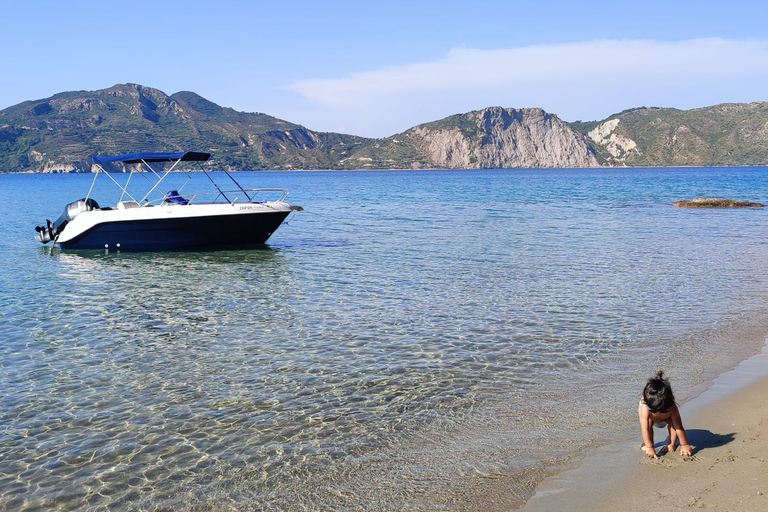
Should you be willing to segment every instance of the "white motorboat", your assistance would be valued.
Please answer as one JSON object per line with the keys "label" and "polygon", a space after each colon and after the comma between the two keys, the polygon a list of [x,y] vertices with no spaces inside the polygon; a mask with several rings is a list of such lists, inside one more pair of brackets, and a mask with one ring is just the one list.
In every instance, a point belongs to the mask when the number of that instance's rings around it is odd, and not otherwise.
{"label": "white motorboat", "polygon": [[[83,198],[67,205],[62,214],[55,222],[47,221],[45,225],[36,227],[37,239],[43,243],[53,242],[63,249],[93,249],[129,251],[158,251],[219,248],[248,248],[263,245],[288,216],[291,212],[303,209],[284,202],[288,195],[287,190],[274,188],[248,189],[242,188],[228,171],[221,171],[229,178],[236,188],[224,191],[213,179],[212,173],[203,168],[202,163],[208,161],[210,154],[195,152],[173,153],[145,153],[141,152],[115,156],[93,157],[95,176],[87,195]],[[119,200],[112,206],[102,206],[91,195],[97,180],[102,174],[110,178],[120,189]],[[207,176],[211,191],[197,193],[185,189],[194,177],[201,174]],[[186,175],[182,185],[163,193],[161,188],[172,172]],[[114,176],[108,170],[116,165],[123,173]],[[122,183],[115,176],[128,177]]]}

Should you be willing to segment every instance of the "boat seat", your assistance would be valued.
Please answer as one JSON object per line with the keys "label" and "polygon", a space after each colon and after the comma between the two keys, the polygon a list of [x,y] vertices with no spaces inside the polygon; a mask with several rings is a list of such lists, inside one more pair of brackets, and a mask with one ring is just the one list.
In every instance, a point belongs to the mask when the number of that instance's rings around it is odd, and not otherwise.
{"label": "boat seat", "polygon": [[133,208],[140,208],[140,204],[135,201],[120,201],[117,205],[117,209],[120,210],[128,209]]}

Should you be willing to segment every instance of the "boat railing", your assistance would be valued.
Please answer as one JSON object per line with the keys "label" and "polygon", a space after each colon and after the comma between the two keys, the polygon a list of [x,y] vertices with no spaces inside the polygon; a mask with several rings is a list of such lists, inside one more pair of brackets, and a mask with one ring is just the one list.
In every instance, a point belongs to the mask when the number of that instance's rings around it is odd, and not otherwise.
{"label": "boat railing", "polygon": [[[260,203],[271,202],[284,202],[288,195],[288,191],[281,188],[259,188],[257,189],[247,189],[221,190],[213,192],[194,193],[188,195],[181,192],[170,201],[168,196],[158,199],[144,201],[143,206],[163,204],[211,204],[209,203],[232,204]],[[271,193],[273,198],[275,193],[281,194],[277,199],[266,199],[265,196]]]}

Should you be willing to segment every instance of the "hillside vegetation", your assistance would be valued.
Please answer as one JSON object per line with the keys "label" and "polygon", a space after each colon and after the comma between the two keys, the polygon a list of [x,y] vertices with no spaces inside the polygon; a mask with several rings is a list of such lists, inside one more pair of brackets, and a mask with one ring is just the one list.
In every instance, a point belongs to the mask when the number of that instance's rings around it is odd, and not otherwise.
{"label": "hillside vegetation", "polygon": [[571,124],[588,136],[603,164],[617,166],[741,166],[768,164],[768,102],[756,102],[748,104],[724,104],[689,110],[681,110],[669,108],[641,108],[629,110],[613,116],[602,122]]}
{"label": "hillside vegetation", "polygon": [[64,92],[43,100],[25,102],[0,111],[0,172],[90,172],[92,156],[140,151],[205,151],[213,154],[216,166],[236,170],[297,169],[386,169],[554,167],[718,165],[762,165],[768,162],[768,103],[726,104],[686,111],[643,107],[622,112],[602,121],[567,123],[539,108],[514,109],[493,107],[429,122],[388,138],[374,139],[342,134],[318,132],[262,113],[245,113],[217,105],[192,92],[180,92],[169,96],[159,90],[136,84],[121,84],[104,90]]}
{"label": "hillside vegetation", "polygon": [[370,139],[345,135],[313,132],[301,126],[260,113],[245,113],[221,107],[191,92],[182,92],[169,96],[158,90],[134,84],[127,84],[93,92],[70,92],[58,94],[45,100],[26,102],[0,111],[0,169],[7,172],[33,170],[45,172],[66,171],[89,171],[91,156],[126,153],[136,151],[206,151],[214,154],[217,165],[237,169],[257,169],[326,168],[336,164],[343,154],[370,143]]}

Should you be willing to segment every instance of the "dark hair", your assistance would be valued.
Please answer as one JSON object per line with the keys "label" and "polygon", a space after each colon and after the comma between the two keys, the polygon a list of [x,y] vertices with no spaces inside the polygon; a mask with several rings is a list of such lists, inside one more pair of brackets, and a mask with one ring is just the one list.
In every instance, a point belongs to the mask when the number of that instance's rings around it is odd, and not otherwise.
{"label": "dark hair", "polygon": [[649,411],[653,413],[664,413],[668,411],[675,402],[671,386],[668,379],[663,378],[663,371],[658,371],[655,377],[648,380],[643,392],[643,399]]}

